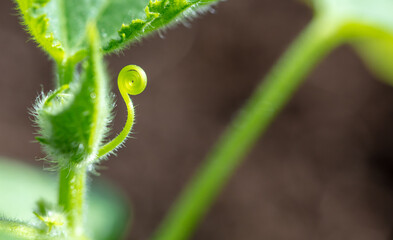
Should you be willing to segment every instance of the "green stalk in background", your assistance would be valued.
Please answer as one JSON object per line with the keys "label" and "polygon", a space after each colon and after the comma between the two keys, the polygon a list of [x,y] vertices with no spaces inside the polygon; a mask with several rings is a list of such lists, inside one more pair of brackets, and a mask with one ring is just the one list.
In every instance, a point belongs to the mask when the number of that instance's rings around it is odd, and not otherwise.
{"label": "green stalk in background", "polygon": [[254,144],[258,138],[267,128],[277,114],[284,106],[305,77],[322,58],[341,42],[340,26],[322,17],[314,19],[311,23],[291,46],[256,90],[253,95],[239,113],[208,156],[205,162],[185,189],[152,239],[157,240],[182,240],[188,238],[208,209],[228,179]]}
{"label": "green stalk in background", "polygon": [[277,114],[282,108],[305,77],[321,59],[335,47],[344,42],[350,43],[360,54],[366,64],[375,74],[389,83],[393,84],[393,73],[391,66],[393,55],[393,2],[389,0],[308,0],[307,2],[313,7],[316,15],[311,23],[295,41],[268,75],[245,106],[223,135],[213,150],[208,156],[206,161],[193,178],[156,233],[153,237],[154,240],[176,240],[187,239],[190,235],[232,173],[254,144],[259,136],[263,133]]}

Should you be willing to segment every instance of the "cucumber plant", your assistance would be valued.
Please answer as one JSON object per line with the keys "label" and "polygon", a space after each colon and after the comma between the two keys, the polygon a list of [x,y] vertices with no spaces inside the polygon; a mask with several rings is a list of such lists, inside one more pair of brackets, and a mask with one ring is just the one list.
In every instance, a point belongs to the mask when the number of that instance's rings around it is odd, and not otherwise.
{"label": "cucumber plant", "polygon": [[193,17],[198,11],[202,11],[215,1],[209,0],[161,0],[157,1],[139,0],[134,1],[120,0],[109,1],[105,0],[90,1],[86,0],[17,0],[16,4],[26,29],[37,43],[49,56],[55,64],[55,89],[37,97],[32,113],[37,130],[36,140],[41,144],[47,160],[51,163],[52,169],[58,171],[58,201],[54,203],[43,200],[38,202],[36,208],[31,214],[35,216],[35,221],[23,222],[7,219],[0,219],[0,230],[6,234],[23,239],[93,239],[86,226],[86,196],[86,180],[88,174],[95,171],[96,166],[101,160],[106,158],[122,145],[132,129],[134,118],[134,108],[129,96],[141,93],[146,88],[147,80],[145,72],[138,66],[128,65],[119,73],[118,80],[119,91],[127,107],[128,114],[124,129],[111,141],[106,140],[109,130],[109,124],[113,115],[113,98],[109,88],[109,81],[103,59],[104,55],[120,51],[130,43],[157,30],[186,18]]}
{"label": "cucumber plant", "polygon": [[[122,145],[132,129],[134,117],[134,110],[129,94],[140,94],[146,86],[146,73],[136,65],[128,65],[119,73],[118,80],[119,91],[127,106],[128,116],[124,129],[112,141],[106,141],[113,110],[113,99],[110,92],[103,56],[120,51],[129,44],[159,29],[191,17],[211,6],[216,0],[133,0],[98,0],[93,2],[86,0],[15,0],[26,28],[36,42],[53,60],[56,72],[55,89],[38,97],[33,112],[35,123],[38,128],[37,137],[54,169],[59,172],[58,199],[56,203],[40,200],[32,212],[36,217],[34,221],[28,222],[17,221],[4,218],[0,220],[0,237],[11,239],[99,239],[86,227],[90,221],[86,212],[86,175],[95,171],[95,166]],[[318,62],[336,47],[347,43],[353,46],[373,72],[388,82],[393,82],[393,9],[393,0],[307,0],[315,13],[314,18],[292,44],[258,87],[207,157],[206,161],[196,174],[153,236],[154,240],[174,240],[187,239],[237,166],[305,78]],[[118,239],[109,237],[105,239]]]}

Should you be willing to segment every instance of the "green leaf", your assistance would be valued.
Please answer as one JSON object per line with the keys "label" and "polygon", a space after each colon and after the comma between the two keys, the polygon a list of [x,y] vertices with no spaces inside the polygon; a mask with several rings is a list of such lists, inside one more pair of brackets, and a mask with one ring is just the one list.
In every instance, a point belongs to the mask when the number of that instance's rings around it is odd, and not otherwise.
{"label": "green leaf", "polygon": [[100,145],[107,131],[107,125],[109,121],[112,103],[109,97],[109,91],[102,56],[99,50],[99,42],[95,28],[91,27],[88,32],[91,43],[87,52],[88,56],[82,67],[83,67],[81,76],[73,81],[70,85],[64,85],[52,93],[45,97],[39,99],[35,109],[36,123],[40,127],[38,140],[43,145],[45,150],[51,159],[55,161],[61,167],[66,167],[72,164],[78,164],[82,162],[89,164],[94,162]]}
{"label": "green leaf", "polygon": [[49,19],[42,13],[40,13],[40,9],[44,7],[49,0],[15,0],[18,4],[20,12],[23,18],[23,24],[25,24],[28,32],[32,35],[33,39],[37,42],[39,46],[51,56],[53,57],[55,61],[60,62],[64,59],[64,50],[61,46],[61,44],[58,40],[54,38],[53,32],[49,31]]}
{"label": "green leaf", "polygon": [[122,23],[129,21],[130,18],[142,18],[144,15],[143,9],[147,5],[148,0],[127,1],[123,0],[112,0],[114,1],[102,0],[91,1],[89,0],[50,0],[48,4],[41,9],[42,13],[46,14],[49,21],[49,31],[54,33],[55,38],[59,40],[66,53],[71,56],[82,50],[86,50],[88,43],[86,33],[87,26],[89,22],[95,23],[100,33],[100,38],[103,45],[117,34],[117,30],[120,28]]}
{"label": "green leaf", "polygon": [[69,0],[17,0],[21,12],[29,31],[41,46],[59,63],[74,56],[80,58],[82,54],[88,47],[88,39],[86,33],[87,26],[89,22],[94,23],[97,27],[101,41],[101,47],[106,52],[110,52],[125,47],[128,43],[140,38],[154,31],[176,22],[185,17],[193,17],[197,12],[210,4],[219,0],[157,0],[153,1],[145,0]]}
{"label": "green leaf", "polygon": [[106,42],[103,46],[104,52],[111,52],[125,47],[128,43],[145,36],[152,32],[163,28],[180,21],[184,18],[192,18],[196,16],[199,11],[204,11],[210,4],[220,1],[218,0],[157,0],[155,1],[150,1],[144,10],[145,12],[145,16],[141,18],[131,19],[131,21],[126,21],[118,31],[117,36],[113,36],[110,41]]}
{"label": "green leaf", "polygon": [[[33,209],[35,209],[37,201],[42,198],[53,203],[57,202],[57,182],[55,176],[35,168],[30,167],[9,159],[0,158],[0,216],[6,216],[6,217],[29,223],[36,218],[33,213]],[[88,235],[95,240],[119,240],[124,234],[130,222],[130,210],[129,205],[117,188],[102,181],[91,185],[87,198],[87,221],[85,229],[89,230]],[[11,238],[2,237],[10,233],[0,231],[0,239],[15,240],[26,239],[17,237]]]}
{"label": "green leaf", "polygon": [[369,68],[380,78],[393,84],[393,69],[392,65],[393,59],[393,0],[314,0],[314,4],[317,14],[325,17],[335,24],[342,25],[342,32],[343,38],[355,48]]}

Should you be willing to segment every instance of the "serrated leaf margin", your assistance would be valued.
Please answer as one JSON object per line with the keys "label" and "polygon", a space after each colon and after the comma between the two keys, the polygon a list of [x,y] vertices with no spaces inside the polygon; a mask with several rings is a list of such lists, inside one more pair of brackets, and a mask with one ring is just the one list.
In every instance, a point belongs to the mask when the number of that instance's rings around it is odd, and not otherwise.
{"label": "serrated leaf margin", "polygon": [[198,13],[206,9],[206,6],[219,2],[219,0],[196,0],[192,1],[188,0],[150,0],[145,9],[145,19],[133,19],[130,24],[123,24],[118,32],[118,39],[111,40],[107,45],[103,46],[103,50],[106,54],[114,51],[118,51],[122,49],[131,42],[140,38],[144,35],[179,22],[179,20],[186,18],[192,18],[198,15]]}
{"label": "serrated leaf margin", "polygon": [[38,13],[38,9],[45,6],[45,4],[49,2],[49,0],[15,0],[16,4],[17,2],[19,12],[22,17],[22,22],[26,27],[27,32],[29,32],[32,37],[42,49],[48,53],[55,61],[59,63],[63,61],[65,53],[59,41],[55,40],[53,33],[48,33],[49,20],[45,14]]}

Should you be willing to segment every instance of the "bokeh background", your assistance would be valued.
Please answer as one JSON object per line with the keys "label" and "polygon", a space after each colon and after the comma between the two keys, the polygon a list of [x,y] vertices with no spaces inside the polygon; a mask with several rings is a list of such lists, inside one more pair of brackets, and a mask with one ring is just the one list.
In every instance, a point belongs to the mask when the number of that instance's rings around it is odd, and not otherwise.
{"label": "bokeh background", "polygon": [[[319,64],[249,155],[230,181],[198,229],[193,240],[229,240],[260,239],[279,240],[332,239],[382,240],[393,239],[393,150],[393,88],[373,77],[349,46],[341,46]],[[127,64],[137,64],[146,70],[149,79],[148,88],[142,95],[135,97],[137,117],[133,138],[128,140],[127,147],[120,150],[117,156],[102,164],[101,175],[121,187],[132,201],[134,220],[128,239],[145,240],[150,235],[211,147],[259,82],[293,39],[311,19],[313,13],[307,6],[295,0],[229,0],[221,3],[211,11],[191,22],[178,26],[134,44],[120,55],[107,58],[114,86],[118,71]],[[34,130],[28,111],[40,90],[49,91],[53,86],[52,65],[48,58],[29,38],[19,23],[14,4],[9,1],[0,1],[0,154],[40,167],[45,164],[36,160],[43,156],[38,144],[34,142]],[[125,122],[125,106],[119,101],[114,127],[119,132]]]}

